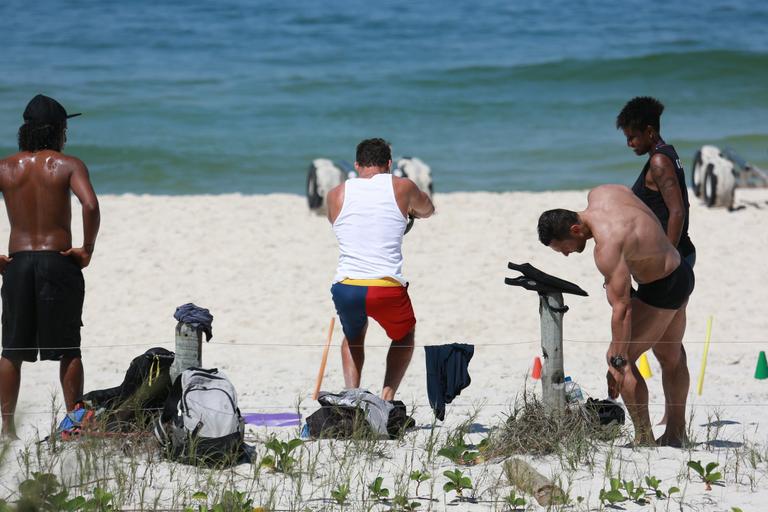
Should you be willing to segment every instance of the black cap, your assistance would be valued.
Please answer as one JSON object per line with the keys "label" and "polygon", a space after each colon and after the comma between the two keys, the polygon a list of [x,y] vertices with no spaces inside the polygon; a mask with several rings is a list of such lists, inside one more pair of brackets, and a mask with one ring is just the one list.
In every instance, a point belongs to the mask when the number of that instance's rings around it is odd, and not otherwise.
{"label": "black cap", "polygon": [[34,122],[44,124],[60,124],[64,123],[66,119],[81,115],[82,113],[68,114],[62,105],[54,99],[41,94],[38,94],[29,102],[24,111],[23,116],[25,122]]}

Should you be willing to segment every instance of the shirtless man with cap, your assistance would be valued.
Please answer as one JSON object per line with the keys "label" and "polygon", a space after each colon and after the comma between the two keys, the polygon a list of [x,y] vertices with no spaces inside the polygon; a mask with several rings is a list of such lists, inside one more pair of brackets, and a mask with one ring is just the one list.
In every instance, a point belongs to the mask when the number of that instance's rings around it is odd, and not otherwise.
{"label": "shirtless man with cap", "polygon": [[[539,217],[538,230],[540,242],[567,256],[573,252],[582,252],[590,238],[595,240],[594,257],[597,268],[603,274],[608,301],[612,308],[611,326],[612,340],[606,355],[608,388],[611,399],[621,395],[633,421],[635,432],[635,444],[681,446],[686,443],[685,407],[689,386],[689,375],[682,340],[685,329],[685,310],[695,282],[693,271],[666,235],[654,213],[626,187],[615,185],[603,185],[589,192],[587,209],[581,212],[559,209],[546,211]],[[639,356],[651,348],[661,365],[667,423],[665,433],[654,441],[648,408],[648,388],[635,363]],[[635,293],[631,286],[632,277],[639,285]]]}
{"label": "shirtless man with cap", "polygon": [[[61,152],[66,141],[67,119],[80,114],[68,115],[63,106],[49,96],[37,95],[28,104],[23,114],[24,122],[18,132],[19,152],[0,161],[0,185],[10,224],[9,255],[0,255],[0,271],[3,277],[2,292],[2,356],[0,360],[0,404],[2,411],[2,435],[16,438],[14,415],[19,392],[22,362],[40,360],[60,360],[60,379],[67,411],[71,410],[83,391],[83,371],[80,348],[81,315],[84,296],[84,283],[81,270],[91,262],[100,221],[99,204],[83,161]],[[72,247],[70,190],[82,204],[84,239],[82,247]]]}

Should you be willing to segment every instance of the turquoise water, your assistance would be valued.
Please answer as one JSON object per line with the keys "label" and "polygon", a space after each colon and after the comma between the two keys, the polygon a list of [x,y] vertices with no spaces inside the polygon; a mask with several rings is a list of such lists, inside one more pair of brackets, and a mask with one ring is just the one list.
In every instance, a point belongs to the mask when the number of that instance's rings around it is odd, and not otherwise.
{"label": "turquoise water", "polygon": [[316,157],[353,161],[355,144],[364,137],[381,136],[391,141],[395,154],[419,156],[432,167],[436,191],[573,189],[608,182],[631,183],[644,162],[626,148],[613,120],[625,101],[636,95],[656,95],[666,104],[661,133],[677,147],[688,169],[695,149],[706,142],[731,147],[752,163],[768,166],[768,3],[751,1],[673,2],[475,2],[248,2],[244,0],[133,1],[117,3],[43,0],[34,3],[6,0],[0,6],[0,153],[12,153],[23,107],[35,93],[45,92],[85,115],[70,122],[68,152],[80,156],[89,165],[97,191],[113,193],[303,193],[307,166]]}

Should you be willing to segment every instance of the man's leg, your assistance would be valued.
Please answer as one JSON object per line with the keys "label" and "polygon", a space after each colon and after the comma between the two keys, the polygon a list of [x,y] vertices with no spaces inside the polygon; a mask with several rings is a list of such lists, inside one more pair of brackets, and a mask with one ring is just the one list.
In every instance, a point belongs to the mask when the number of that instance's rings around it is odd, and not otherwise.
{"label": "man's leg", "polygon": [[368,324],[366,323],[361,332],[360,336],[354,340],[348,340],[345,335],[341,347],[342,365],[346,389],[360,388],[361,375],[364,363],[364,343]]}
{"label": "man's leg", "polygon": [[399,340],[393,340],[389,349],[386,362],[386,367],[384,381],[381,398],[390,401],[394,399],[395,394],[409,365],[414,350],[415,340],[415,331],[413,328],[407,335]]}
{"label": "man's leg", "polygon": [[[670,343],[681,342],[685,331],[687,321],[684,309],[682,312],[682,320],[676,316],[670,324],[667,330],[662,337],[659,344]],[[661,425],[666,425],[668,420],[669,410],[669,405],[672,401],[667,386],[663,384],[665,397],[665,410],[663,418],[658,424]],[[661,356],[657,355],[658,347],[654,347],[654,354],[659,362]],[[662,369],[662,382],[663,380],[663,367]],[[681,313],[678,310],[678,315]],[[681,348],[684,353],[684,348]]]}
{"label": "man's leg", "polygon": [[60,362],[60,380],[63,392],[67,412],[73,410],[76,402],[83,394],[83,389],[84,375],[81,357],[63,357]]}
{"label": "man's leg", "polygon": [[20,386],[20,372],[22,360],[13,361],[2,356],[0,359],[0,405],[2,412],[2,436],[13,439],[17,439],[14,418],[15,410],[17,403]]}
{"label": "man's leg", "polygon": [[676,311],[656,308],[646,304],[637,298],[632,298],[632,338],[629,349],[629,364],[625,372],[625,378],[621,388],[621,396],[632,419],[635,430],[635,444],[644,445],[655,445],[648,407],[648,390],[645,381],[636,365],[636,360],[645,352],[654,346],[662,336],[675,315]]}
{"label": "man's leg", "polygon": [[665,407],[666,429],[664,434],[657,440],[657,444],[681,447],[687,442],[685,415],[685,409],[690,383],[690,377],[687,365],[687,356],[682,341],[686,326],[686,305],[683,305],[677,312],[662,338],[653,348],[654,353],[662,368],[662,381],[665,397]]}

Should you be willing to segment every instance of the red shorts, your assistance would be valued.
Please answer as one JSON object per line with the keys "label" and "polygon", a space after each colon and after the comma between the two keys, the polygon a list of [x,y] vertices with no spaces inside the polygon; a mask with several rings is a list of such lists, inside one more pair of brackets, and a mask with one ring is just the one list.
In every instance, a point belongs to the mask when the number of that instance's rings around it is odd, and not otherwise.
{"label": "red shorts", "polygon": [[339,282],[334,284],[331,288],[332,297],[345,335],[348,340],[358,340],[361,336],[369,316],[377,321],[393,341],[401,340],[412,331],[416,323],[413,308],[405,286],[368,286],[350,285]]}

